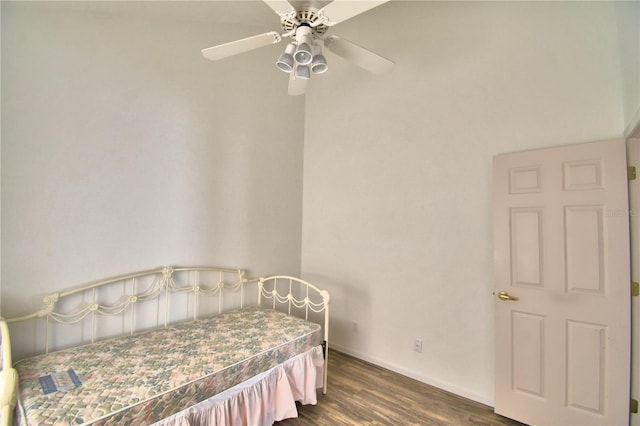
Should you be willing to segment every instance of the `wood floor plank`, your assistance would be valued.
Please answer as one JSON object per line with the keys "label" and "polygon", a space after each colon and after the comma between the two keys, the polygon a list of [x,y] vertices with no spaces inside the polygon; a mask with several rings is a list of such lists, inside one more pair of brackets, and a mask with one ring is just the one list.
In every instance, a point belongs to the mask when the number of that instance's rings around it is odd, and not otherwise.
{"label": "wood floor plank", "polygon": [[319,394],[317,405],[298,406],[299,417],[275,423],[280,426],[300,425],[329,426],[395,425],[458,426],[464,425],[503,426],[523,426],[518,422],[495,414],[491,407],[458,396],[410,378],[339,352],[331,351],[329,358],[329,376],[328,391],[326,395]]}

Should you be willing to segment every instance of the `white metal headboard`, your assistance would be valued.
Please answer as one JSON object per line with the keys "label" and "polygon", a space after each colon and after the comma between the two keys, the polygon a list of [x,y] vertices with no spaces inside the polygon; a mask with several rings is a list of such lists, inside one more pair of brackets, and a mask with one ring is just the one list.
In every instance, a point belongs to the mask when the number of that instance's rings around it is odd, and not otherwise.
{"label": "white metal headboard", "polygon": [[[157,269],[127,274],[88,284],[79,288],[46,296],[43,300],[45,308],[29,315],[5,319],[9,324],[28,320],[34,318],[44,318],[46,322],[45,327],[45,354],[50,351],[50,327],[52,323],[69,324],[77,324],[90,317],[89,335],[91,343],[97,339],[96,322],[100,316],[116,316],[128,314],[128,333],[132,334],[139,330],[137,323],[137,307],[141,302],[156,300],[156,322],[152,327],[167,326],[171,322],[171,295],[181,293],[189,295],[186,309],[189,313],[189,317],[185,317],[181,320],[197,319],[200,311],[200,300],[203,296],[217,297],[217,312],[222,314],[224,306],[224,293],[239,293],[239,308],[245,307],[245,285],[250,281],[245,278],[245,272],[241,270],[212,267],[165,267]],[[120,286],[122,290],[115,300],[101,301],[101,291]],[[69,299],[75,296],[79,298],[73,306],[61,307],[63,299]],[[187,275],[180,281],[175,278],[179,274]],[[204,274],[208,275],[207,284],[201,279]]]}
{"label": "white metal headboard", "polygon": [[[295,277],[279,275],[256,279],[247,279],[244,270],[213,267],[166,267],[122,275],[86,284],[74,289],[48,295],[43,298],[44,309],[30,314],[3,320],[9,324],[24,322],[28,320],[43,320],[45,326],[40,326],[38,333],[44,341],[35,352],[48,353],[51,349],[51,329],[54,324],[67,325],[80,325],[80,338],[56,345],[53,349],[90,343],[100,339],[115,337],[157,327],[165,327],[169,324],[197,319],[202,316],[219,314],[227,310],[253,305],[270,307],[323,325],[325,356],[328,352],[329,312],[330,295],[326,290],[322,290],[310,283]],[[103,330],[109,327],[103,323],[97,324],[101,317],[119,317],[115,333],[105,335]],[[0,343],[10,362],[9,337],[6,329],[6,340]],[[148,319],[150,311],[155,312],[155,319]],[[256,286],[252,291],[247,291],[247,286]]]}

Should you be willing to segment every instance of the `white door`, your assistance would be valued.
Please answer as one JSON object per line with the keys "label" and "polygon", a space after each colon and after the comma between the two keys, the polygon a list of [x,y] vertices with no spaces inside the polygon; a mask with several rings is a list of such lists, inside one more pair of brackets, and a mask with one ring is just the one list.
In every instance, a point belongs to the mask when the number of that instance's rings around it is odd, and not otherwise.
{"label": "white door", "polygon": [[629,423],[630,352],[630,264],[627,166],[625,140],[614,140],[499,155],[494,158],[494,238],[496,349],[495,411],[499,414],[533,425],[624,425]]}

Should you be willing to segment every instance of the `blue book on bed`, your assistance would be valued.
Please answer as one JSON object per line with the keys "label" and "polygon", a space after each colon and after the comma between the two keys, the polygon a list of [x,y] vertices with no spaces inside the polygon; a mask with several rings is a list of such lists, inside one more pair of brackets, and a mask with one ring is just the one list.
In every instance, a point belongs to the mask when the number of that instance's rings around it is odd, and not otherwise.
{"label": "blue book on bed", "polygon": [[81,385],[82,383],[73,369],[69,369],[68,371],[54,373],[39,377],[39,382],[43,390],[44,395],[60,391],[67,391],[72,389]]}

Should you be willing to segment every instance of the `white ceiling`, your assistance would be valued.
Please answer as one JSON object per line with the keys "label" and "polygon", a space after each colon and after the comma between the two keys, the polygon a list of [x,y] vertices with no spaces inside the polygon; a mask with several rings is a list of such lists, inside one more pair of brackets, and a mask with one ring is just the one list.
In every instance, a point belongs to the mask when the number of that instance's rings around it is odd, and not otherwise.
{"label": "white ceiling", "polygon": [[[184,0],[161,1],[155,0],[136,0],[132,1],[114,0],[65,1],[45,0],[43,1],[28,1],[20,2],[22,7],[36,6],[41,9],[49,7],[53,10],[73,10],[113,16],[145,17],[151,19],[165,19],[200,22],[209,22],[215,24],[224,24],[248,26],[273,30],[279,30],[280,17],[261,0],[206,0],[202,1]],[[331,0],[289,0],[297,6],[313,6],[320,8],[331,2]]]}
{"label": "white ceiling", "polygon": [[101,1],[59,1],[21,2],[23,7],[29,7],[36,4],[40,9],[49,7],[53,10],[83,11],[98,14],[117,16],[144,17],[152,19],[166,19],[203,22],[210,22],[216,24],[239,24],[245,26],[265,27],[279,29],[279,17],[264,2],[257,0],[228,1],[216,0],[197,1],[187,0],[158,1],[152,0],[125,1],[115,0],[103,0]]}

